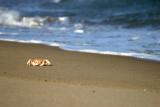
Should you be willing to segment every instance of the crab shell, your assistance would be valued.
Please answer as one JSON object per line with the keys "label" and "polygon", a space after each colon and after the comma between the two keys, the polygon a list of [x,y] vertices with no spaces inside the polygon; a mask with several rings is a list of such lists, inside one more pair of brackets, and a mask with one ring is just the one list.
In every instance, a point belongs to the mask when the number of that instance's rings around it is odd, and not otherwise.
{"label": "crab shell", "polygon": [[48,59],[34,58],[35,59],[30,59],[27,61],[27,65],[32,66],[50,66],[51,64],[51,63]]}

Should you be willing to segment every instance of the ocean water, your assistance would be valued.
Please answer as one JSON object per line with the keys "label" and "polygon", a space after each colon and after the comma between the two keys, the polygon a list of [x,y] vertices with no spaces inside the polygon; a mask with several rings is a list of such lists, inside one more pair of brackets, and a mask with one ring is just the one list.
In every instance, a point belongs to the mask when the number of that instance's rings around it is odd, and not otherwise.
{"label": "ocean water", "polygon": [[160,0],[0,0],[0,40],[10,41],[14,41],[28,43],[33,43],[44,44],[52,46],[58,46],[63,49],[72,51],[87,52],[91,53],[108,54],[137,57],[140,58],[155,60],[160,61]]}

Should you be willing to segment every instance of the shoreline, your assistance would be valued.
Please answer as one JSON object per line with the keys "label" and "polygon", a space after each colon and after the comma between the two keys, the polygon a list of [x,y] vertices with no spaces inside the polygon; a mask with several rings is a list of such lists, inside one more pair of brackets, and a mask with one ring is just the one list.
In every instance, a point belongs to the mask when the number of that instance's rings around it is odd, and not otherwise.
{"label": "shoreline", "polygon": [[[108,55],[104,55],[89,53],[85,53],[69,51],[62,50],[57,47],[48,46],[40,44],[32,44],[12,42],[6,42],[0,41],[1,50],[1,63],[4,63],[0,66],[3,70],[3,72],[0,72],[0,75],[2,75],[14,77],[34,79],[41,80],[55,81],[71,83],[71,84],[92,85],[107,87],[141,88],[160,89],[158,77],[160,68],[160,62],[148,60],[144,60],[136,58],[124,56]],[[26,64],[27,60],[33,57],[41,57],[48,58],[53,64],[53,66],[49,67],[48,66],[44,67],[28,67]],[[10,56],[10,62],[4,61]],[[158,79],[158,83],[156,82]],[[7,62],[9,65],[8,67]],[[19,52],[20,53],[14,53]]]}
{"label": "shoreline", "polygon": [[0,42],[12,42],[16,43],[29,44],[41,45],[51,47],[55,47],[60,49],[60,50],[73,52],[84,53],[92,54],[105,55],[117,56],[128,57],[137,59],[141,60],[145,60],[152,61],[160,62],[160,59],[153,58],[153,55],[151,59],[151,57],[143,57],[141,56],[140,58],[140,54],[136,54],[139,56],[129,55],[129,53],[123,53],[111,52],[103,51],[105,52],[101,51],[103,52],[99,51],[99,52],[95,50],[87,50],[89,51],[83,50],[79,50],[65,49],[61,48],[60,45],[55,43],[51,44],[44,43],[40,41],[33,41],[35,42],[31,41],[27,41],[19,40],[20,41],[7,39],[5,40],[6,39],[1,39]]}

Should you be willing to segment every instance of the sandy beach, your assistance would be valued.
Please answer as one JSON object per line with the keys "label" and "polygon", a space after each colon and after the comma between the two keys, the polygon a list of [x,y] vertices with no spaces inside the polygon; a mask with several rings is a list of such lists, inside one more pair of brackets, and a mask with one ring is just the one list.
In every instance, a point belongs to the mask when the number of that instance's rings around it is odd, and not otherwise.
{"label": "sandy beach", "polygon": [[[99,107],[160,107],[160,62],[139,59],[135,58],[118,56],[109,55],[105,55],[85,53],[66,51],[60,49],[56,47],[52,47],[38,44],[28,44],[24,43],[8,42],[0,41],[0,96],[0,107]],[[33,58],[35,57],[41,57],[49,59],[52,62],[53,66],[37,67],[29,67],[26,63],[29,58]]]}

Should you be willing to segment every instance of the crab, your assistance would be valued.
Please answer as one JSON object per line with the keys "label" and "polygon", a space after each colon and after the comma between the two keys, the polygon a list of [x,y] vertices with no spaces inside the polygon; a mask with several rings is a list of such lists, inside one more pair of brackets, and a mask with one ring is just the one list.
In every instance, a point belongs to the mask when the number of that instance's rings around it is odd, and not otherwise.
{"label": "crab", "polygon": [[30,66],[51,66],[51,62],[47,59],[41,58],[31,58],[27,61],[27,65]]}

